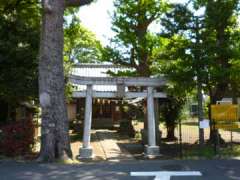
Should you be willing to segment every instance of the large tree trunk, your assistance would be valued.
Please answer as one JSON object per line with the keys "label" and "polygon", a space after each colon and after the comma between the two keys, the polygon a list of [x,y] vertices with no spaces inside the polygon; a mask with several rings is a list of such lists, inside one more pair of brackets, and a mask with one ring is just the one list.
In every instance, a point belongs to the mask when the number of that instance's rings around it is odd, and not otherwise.
{"label": "large tree trunk", "polygon": [[63,26],[64,4],[64,0],[44,0],[43,3],[43,15],[42,24],[41,41],[40,48],[39,71],[39,90],[40,102],[42,110],[42,125],[41,146],[40,155],[38,159],[40,161],[48,161],[50,162],[56,159],[65,159],[72,158],[72,152],[71,152],[69,136],[68,131],[68,122],[66,105],[64,92],[65,86],[64,82],[63,59]]}
{"label": "large tree trunk", "polygon": [[167,127],[167,138],[166,136],[167,140],[172,141],[177,139],[175,136],[175,125],[173,124],[169,125]]}

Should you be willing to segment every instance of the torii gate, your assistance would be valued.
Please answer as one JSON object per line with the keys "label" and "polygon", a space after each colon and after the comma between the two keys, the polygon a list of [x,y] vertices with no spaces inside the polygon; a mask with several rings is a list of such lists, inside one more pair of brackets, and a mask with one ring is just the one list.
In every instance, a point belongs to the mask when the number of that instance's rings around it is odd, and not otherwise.
{"label": "torii gate", "polygon": [[[138,78],[132,77],[83,77],[74,75],[70,75],[69,79],[72,84],[82,85],[86,85],[87,87],[86,91],[77,91],[73,92],[73,97],[86,97],[85,106],[84,128],[83,137],[83,145],[79,151],[80,155],[78,156],[81,158],[90,158],[94,155],[90,144],[91,131],[92,115],[92,99],[96,97],[99,98],[133,98],[142,97],[147,98],[147,115],[148,121],[147,119],[148,127],[148,144],[145,149],[146,156],[154,156],[159,155],[159,146],[156,145],[155,111],[154,108],[154,98],[166,98],[166,94],[162,92],[155,92],[154,88],[163,86],[167,83],[164,78],[150,78],[136,77]],[[103,92],[93,91],[93,85],[117,85],[117,92]],[[139,92],[126,92],[124,88],[129,86],[147,87],[147,91]]]}

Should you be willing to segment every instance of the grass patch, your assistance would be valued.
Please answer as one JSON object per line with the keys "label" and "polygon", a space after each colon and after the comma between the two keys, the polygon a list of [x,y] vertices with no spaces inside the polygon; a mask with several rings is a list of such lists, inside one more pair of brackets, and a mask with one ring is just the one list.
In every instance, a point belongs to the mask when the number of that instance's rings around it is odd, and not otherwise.
{"label": "grass patch", "polygon": [[203,157],[209,159],[213,158],[215,155],[213,147],[209,146],[206,146],[201,148],[198,146],[194,146],[196,147],[192,147],[191,149],[183,151],[183,157],[187,159],[192,158],[199,157]]}
{"label": "grass patch", "polygon": [[222,158],[239,157],[240,155],[240,145],[238,144],[233,144],[232,146],[228,144],[223,147],[220,147],[217,155],[216,152],[215,154],[214,147],[209,145],[210,146],[205,146],[201,148],[199,146],[195,146],[183,151],[183,158],[190,159],[201,158],[212,159],[218,157]]}
{"label": "grass patch", "polygon": [[231,146],[225,147],[227,148],[222,148],[220,151],[220,155],[224,157],[236,157],[240,156],[240,146],[239,144],[235,145],[237,144],[233,144],[231,148]]}
{"label": "grass patch", "polygon": [[141,140],[142,138],[142,136],[140,132],[138,131],[136,131],[134,139],[135,138],[137,140]]}

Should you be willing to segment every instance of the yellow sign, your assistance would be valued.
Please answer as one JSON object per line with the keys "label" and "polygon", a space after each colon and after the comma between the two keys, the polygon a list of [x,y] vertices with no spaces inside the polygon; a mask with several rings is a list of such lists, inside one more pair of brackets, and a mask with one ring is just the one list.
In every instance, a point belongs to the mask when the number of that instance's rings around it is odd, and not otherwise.
{"label": "yellow sign", "polygon": [[238,121],[239,117],[239,112],[238,105],[218,104],[220,105],[211,105],[211,118],[216,121]]}
{"label": "yellow sign", "polygon": [[236,129],[240,128],[240,124],[234,123],[230,123],[232,124],[216,124],[215,127],[217,129],[224,129],[228,130],[232,129]]}

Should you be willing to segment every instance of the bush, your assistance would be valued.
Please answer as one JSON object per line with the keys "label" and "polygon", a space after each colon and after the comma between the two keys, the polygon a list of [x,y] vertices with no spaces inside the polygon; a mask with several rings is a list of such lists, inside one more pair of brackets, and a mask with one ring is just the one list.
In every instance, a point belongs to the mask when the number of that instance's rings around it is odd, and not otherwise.
{"label": "bush", "polygon": [[33,120],[21,120],[23,121],[12,122],[8,124],[1,127],[0,140],[0,152],[5,155],[8,156],[16,156],[23,155],[27,154],[31,152],[34,144],[34,125],[32,121]]}

